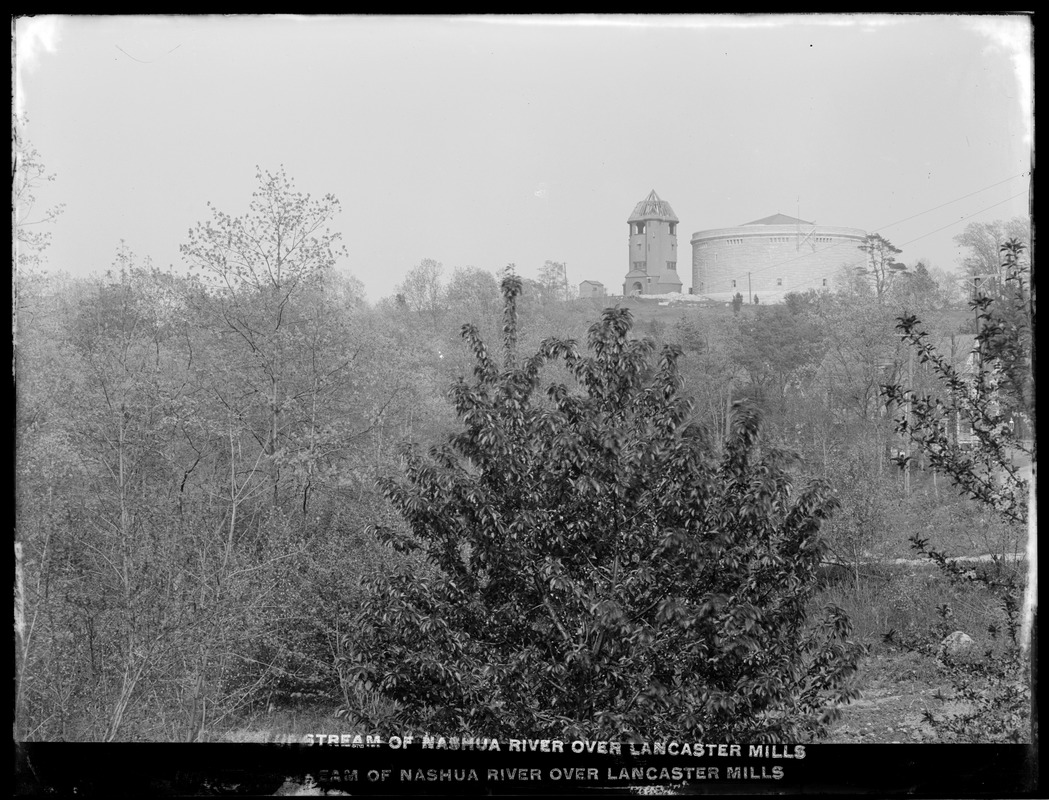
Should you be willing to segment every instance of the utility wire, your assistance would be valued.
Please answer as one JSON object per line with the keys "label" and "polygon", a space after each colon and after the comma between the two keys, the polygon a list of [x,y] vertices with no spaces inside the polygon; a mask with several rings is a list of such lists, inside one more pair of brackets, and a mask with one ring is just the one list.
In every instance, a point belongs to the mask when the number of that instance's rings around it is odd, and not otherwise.
{"label": "utility wire", "polygon": [[1029,176],[1030,172],[1023,172],[1005,179],[996,183],[946,202],[939,205],[881,227],[873,229],[877,231],[894,226],[947,206],[959,201],[991,189],[1015,179],[1022,177]]}
{"label": "utility wire", "polygon": [[979,210],[968,215],[964,216],[953,222],[907,241],[901,244],[907,245],[957,224],[960,222],[1010,201],[1023,196],[1028,192],[1021,192],[992,205]]}
{"label": "utility wire", "polygon": [[[939,209],[1021,177],[1029,176],[1030,172],[1025,172],[1010,177],[996,183],[891,223],[874,229],[875,232],[881,231]],[[906,245],[958,224],[965,220],[1024,195],[1028,192],[1022,192],[960,218],[949,224],[923,234],[904,243]],[[808,257],[807,252],[785,260],[755,269],[749,270],[745,273],[737,274],[736,280],[741,280],[747,276],[761,273]],[[847,247],[851,243],[839,242],[827,247],[812,251],[824,253],[843,246]],[[856,262],[847,265],[853,266]]]}
{"label": "utility wire", "polygon": [[[955,221],[939,228],[933,230],[907,241],[902,243],[901,247],[912,243],[933,234],[958,224],[970,218],[1010,201],[1017,198],[1024,196],[1027,192],[1022,192],[962,217]],[[816,283],[809,284],[801,284],[798,288],[816,288]],[[842,265],[849,267],[855,266],[857,262],[849,263]],[[834,245],[824,249],[824,251],[832,249],[840,245]],[[751,273],[752,274],[762,270],[752,270]],[[906,220],[901,220],[901,222]]]}

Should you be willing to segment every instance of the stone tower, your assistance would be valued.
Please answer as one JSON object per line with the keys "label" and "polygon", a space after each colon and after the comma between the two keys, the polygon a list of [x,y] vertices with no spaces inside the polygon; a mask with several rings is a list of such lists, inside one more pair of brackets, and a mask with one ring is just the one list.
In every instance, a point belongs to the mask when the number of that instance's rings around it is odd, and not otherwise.
{"label": "stone tower", "polygon": [[629,230],[629,252],[628,271],[624,284],[624,295],[681,293],[682,283],[677,273],[677,226],[679,221],[668,203],[660,199],[654,190],[638,204],[628,220]]}

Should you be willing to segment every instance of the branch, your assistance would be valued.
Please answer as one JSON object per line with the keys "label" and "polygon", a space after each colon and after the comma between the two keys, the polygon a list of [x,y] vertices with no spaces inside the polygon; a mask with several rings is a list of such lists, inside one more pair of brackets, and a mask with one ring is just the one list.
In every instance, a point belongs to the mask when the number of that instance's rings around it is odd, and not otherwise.
{"label": "branch", "polygon": [[532,577],[535,587],[540,596],[542,603],[554,624],[568,645],[573,645],[573,640],[557,616],[548,597],[545,593],[538,577],[534,573]]}

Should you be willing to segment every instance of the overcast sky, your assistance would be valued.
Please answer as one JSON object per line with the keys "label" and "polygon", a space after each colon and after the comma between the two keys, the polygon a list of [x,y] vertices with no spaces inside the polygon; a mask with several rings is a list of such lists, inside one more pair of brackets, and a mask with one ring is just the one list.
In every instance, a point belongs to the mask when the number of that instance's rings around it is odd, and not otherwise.
{"label": "overcast sky", "polygon": [[755,16],[471,17],[48,17],[17,20],[16,107],[29,115],[28,136],[58,179],[39,195],[42,203],[65,202],[48,257],[51,268],[81,275],[106,269],[122,240],[157,266],[183,268],[178,249],[191,225],[208,217],[207,201],[232,214],[244,213],[255,185],[255,166],[285,169],[303,192],[336,194],[344,209],[336,222],[350,255],[342,267],[362,280],[371,301],[387,295],[421,258],[494,271],[513,261],[522,275],[534,277],[545,260],[566,261],[571,283],[591,278],[619,291],[627,268],[627,217],[653,188],[680,217],[681,278],[690,286],[690,233],[752,221],[779,212],[818,223],[876,230],[903,250],[900,260],[954,269],[959,252],[951,239],[969,223],[1027,214],[1032,133],[1032,62],[1029,19],[1021,16]]}

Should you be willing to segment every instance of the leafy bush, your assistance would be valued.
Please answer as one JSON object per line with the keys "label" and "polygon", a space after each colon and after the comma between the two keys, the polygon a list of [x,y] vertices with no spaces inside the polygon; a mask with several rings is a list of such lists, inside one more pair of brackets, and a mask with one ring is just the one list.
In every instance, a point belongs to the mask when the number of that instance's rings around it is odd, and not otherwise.
{"label": "leafy bush", "polygon": [[948,743],[1023,743],[1031,741],[1031,697],[1029,668],[1015,648],[1010,648],[998,659],[989,657],[976,661],[944,659],[943,666],[945,677],[952,688],[948,694],[940,693],[938,699],[955,704],[957,711],[925,712],[925,720],[933,726],[942,741]]}
{"label": "leafy bush", "polygon": [[[957,620],[954,606],[950,601],[936,604],[936,622],[929,631],[890,629],[883,637],[887,644],[901,646],[934,662],[942,685],[934,696],[944,705],[939,711],[926,710],[925,717],[943,743],[1027,742],[1031,736],[1031,713],[1030,666],[1017,642],[1019,624],[1017,598],[1022,587],[1021,577],[1015,569],[999,562],[980,567],[948,561],[937,551],[928,549],[924,541],[916,537],[913,545],[938,565],[941,578],[949,582],[951,589],[941,590],[941,596],[953,595],[955,602],[970,606],[983,595],[986,615],[996,604],[999,614],[987,614],[990,618],[985,637]],[[960,628],[970,630],[978,636],[967,650],[954,654],[946,647],[945,637]]]}
{"label": "leafy bush", "polygon": [[[1029,484],[1013,457],[1034,460],[1034,445],[1021,433],[1035,422],[1032,346],[1033,299],[1030,294],[1031,264],[1022,257],[1026,246],[1014,238],[1000,247],[1002,283],[996,296],[978,295],[970,304],[977,317],[976,349],[969,370],[958,370],[932,345],[919,320],[912,316],[901,317],[897,326],[904,341],[916,350],[922,363],[929,365],[940,383],[940,395],[917,393],[910,387],[887,385],[881,391],[896,411],[896,430],[911,440],[928,459],[931,466],[946,475],[959,490],[999,516],[1018,533],[1028,522]],[[994,592],[1005,615],[1005,637],[997,626],[991,629],[992,638],[1003,641],[999,652],[986,651],[984,660],[940,658],[952,687],[951,698],[960,701],[965,709],[959,714],[927,718],[947,741],[1024,741],[1029,737],[1031,656],[1021,613],[1023,582],[1016,570],[996,558],[992,570],[977,570],[958,565],[917,533],[911,537],[913,548],[936,564],[953,583],[973,583]],[[966,420],[973,435],[965,447],[950,433],[953,422]],[[913,647],[930,651],[930,642],[919,643]],[[1032,610],[1031,627],[1037,624],[1036,609]],[[898,460],[905,467],[908,457]]]}
{"label": "leafy bush", "polygon": [[[795,495],[788,454],[762,446],[757,413],[737,403],[729,437],[718,451],[691,417],[691,402],[679,394],[678,348],[666,346],[653,366],[651,341],[630,339],[631,315],[626,309],[607,309],[589,331],[589,357],[579,354],[573,341],[546,340],[535,356],[519,364],[516,353],[518,278],[505,279],[504,365],[498,368],[472,325],[462,330],[476,357],[473,381],[459,380],[452,395],[464,429],[424,455],[415,447],[404,448],[404,476],[380,484],[409,529],[379,528],[381,539],[399,550],[422,552],[430,567],[374,580],[360,618],[356,669],[363,686],[382,690],[437,734],[692,737],[706,741],[790,741],[823,735],[838,706],[855,695],[846,685],[861,651],[848,640],[851,625],[842,610],[829,606],[818,620],[807,617],[824,548],[819,528],[836,504],[825,485],[816,481]],[[549,362],[562,362],[579,382],[579,392],[554,383],[540,396],[541,370]]]}

